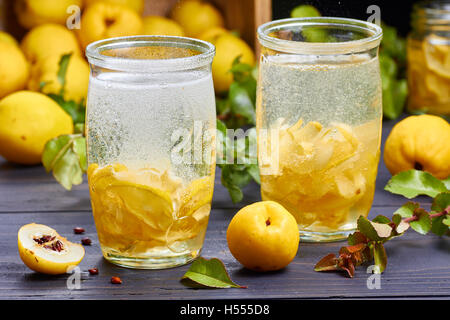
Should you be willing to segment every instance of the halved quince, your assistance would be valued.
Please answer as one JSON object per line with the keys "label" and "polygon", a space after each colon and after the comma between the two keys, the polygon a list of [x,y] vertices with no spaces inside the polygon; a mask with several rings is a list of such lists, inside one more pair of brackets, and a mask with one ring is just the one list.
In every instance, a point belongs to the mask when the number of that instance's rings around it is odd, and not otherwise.
{"label": "halved quince", "polygon": [[78,265],[84,257],[85,251],[82,245],[72,243],[65,238],[60,236],[55,230],[45,225],[32,223],[21,227],[18,233],[18,244],[19,254],[23,262],[31,269],[37,272],[48,274],[63,274],[69,271],[71,267]]}

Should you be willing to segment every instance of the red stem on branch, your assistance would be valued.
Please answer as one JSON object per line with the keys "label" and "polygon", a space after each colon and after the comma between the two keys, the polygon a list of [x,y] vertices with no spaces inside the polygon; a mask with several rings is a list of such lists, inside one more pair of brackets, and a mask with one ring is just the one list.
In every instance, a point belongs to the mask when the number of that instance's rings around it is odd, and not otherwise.
{"label": "red stem on branch", "polygon": [[[432,219],[438,217],[448,214],[450,214],[450,206],[447,207],[447,208],[442,211],[438,213],[432,214],[430,214],[430,218]],[[407,223],[418,220],[418,216],[413,215],[412,217],[406,218],[403,221]]]}

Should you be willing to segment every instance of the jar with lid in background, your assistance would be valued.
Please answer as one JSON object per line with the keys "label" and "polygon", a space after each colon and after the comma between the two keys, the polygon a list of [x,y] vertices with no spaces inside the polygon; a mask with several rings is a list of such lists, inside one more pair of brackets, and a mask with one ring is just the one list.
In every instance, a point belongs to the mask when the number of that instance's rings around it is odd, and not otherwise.
{"label": "jar with lid in background", "polygon": [[450,116],[450,0],[440,1],[423,1],[418,3],[413,7],[412,20],[412,30],[408,37],[407,51],[408,61],[408,77],[409,93],[408,108],[411,113],[421,113],[423,112],[446,116]]}

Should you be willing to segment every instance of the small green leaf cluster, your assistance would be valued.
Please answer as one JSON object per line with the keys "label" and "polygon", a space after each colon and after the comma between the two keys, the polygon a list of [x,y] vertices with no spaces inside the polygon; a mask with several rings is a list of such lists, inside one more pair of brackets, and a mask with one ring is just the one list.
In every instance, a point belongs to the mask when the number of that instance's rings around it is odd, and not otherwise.
{"label": "small green leaf cluster", "polygon": [[243,137],[234,139],[234,135],[230,138],[225,124],[221,121],[217,119],[217,141],[218,141],[217,164],[221,170],[221,183],[228,191],[233,202],[236,203],[242,201],[244,195],[241,189],[252,181],[260,182],[259,170],[257,162],[256,148],[256,130],[254,127],[249,129]]}
{"label": "small green leaf cluster", "polygon": [[252,66],[244,63],[240,63],[240,56],[233,61],[232,67],[229,72],[231,72],[233,76],[233,81],[225,98],[216,98],[217,115],[218,119],[224,122],[227,128],[235,129],[250,126],[254,126],[256,117],[255,109],[257,80],[257,67]]}
{"label": "small green leaf cluster", "polygon": [[[83,180],[83,173],[87,170],[86,147],[86,141],[84,135],[85,109],[84,100],[78,103],[72,100],[68,101],[64,99],[64,92],[66,81],[66,76],[68,65],[72,54],[67,54],[62,56],[59,62],[59,68],[57,78],[61,85],[61,91],[57,94],[48,94],[48,96],[58,103],[61,107],[64,110],[72,117],[74,125],[74,134],[60,136],[52,139],[46,143],[42,157],[42,162],[47,172],[52,172],[56,180],[67,190],[71,190],[72,186],[81,184]],[[41,87],[45,86],[44,82]]]}
{"label": "small green leaf cluster", "polygon": [[383,108],[383,113],[386,118],[391,119],[396,119],[403,111],[408,93],[408,87],[405,73],[406,67],[406,40],[398,35],[397,31],[395,28],[382,24],[383,32],[383,38],[381,42],[379,55],[382,84]]}
{"label": "small green leaf cluster", "polygon": [[426,172],[415,170],[410,170],[398,174],[390,179],[385,189],[393,193],[402,195],[408,198],[424,195],[434,197],[430,212],[420,207],[420,203],[408,202],[393,213],[392,219],[382,215],[378,215],[371,221],[360,215],[357,224],[357,231],[348,237],[349,246],[341,248],[338,256],[330,254],[321,259],[315,266],[315,271],[322,271],[341,270],[346,271],[350,277],[354,277],[355,267],[368,262],[374,261],[375,267],[374,272],[382,273],[386,269],[387,263],[387,257],[384,245],[387,241],[402,235],[410,228],[423,235],[432,232],[439,236],[448,235],[450,226],[450,198],[449,177],[445,180],[440,180]]}

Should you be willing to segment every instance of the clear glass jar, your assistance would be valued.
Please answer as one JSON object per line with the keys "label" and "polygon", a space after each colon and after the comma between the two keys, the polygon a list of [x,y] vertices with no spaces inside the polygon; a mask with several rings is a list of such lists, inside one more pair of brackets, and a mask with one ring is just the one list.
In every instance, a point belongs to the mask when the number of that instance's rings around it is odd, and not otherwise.
{"label": "clear glass jar", "polygon": [[450,1],[423,1],[414,5],[411,19],[412,29],[408,37],[407,45],[408,75],[409,96],[408,101],[408,110],[413,113],[429,113],[446,116],[450,116]]}
{"label": "clear glass jar", "polygon": [[343,239],[355,229],[358,217],[368,215],[373,200],[381,137],[382,103],[378,48],[382,34],[381,28],[371,23],[351,19],[322,17],[288,19],[270,22],[259,27],[257,35],[262,46],[257,95],[257,116],[258,158],[261,176],[261,191],[263,200],[272,200],[281,204],[296,218],[303,241],[331,241]]}
{"label": "clear glass jar", "polygon": [[211,70],[211,64],[214,54],[214,46],[204,41],[180,37],[136,36],[103,40],[90,44],[86,50],[91,69],[87,106],[86,127],[88,158],[88,177],[93,213],[103,254],[106,259],[118,265],[135,268],[167,268],[187,263],[199,255],[202,247],[210,211],[214,184],[215,162],[215,135],[216,121],[215,98]]}

